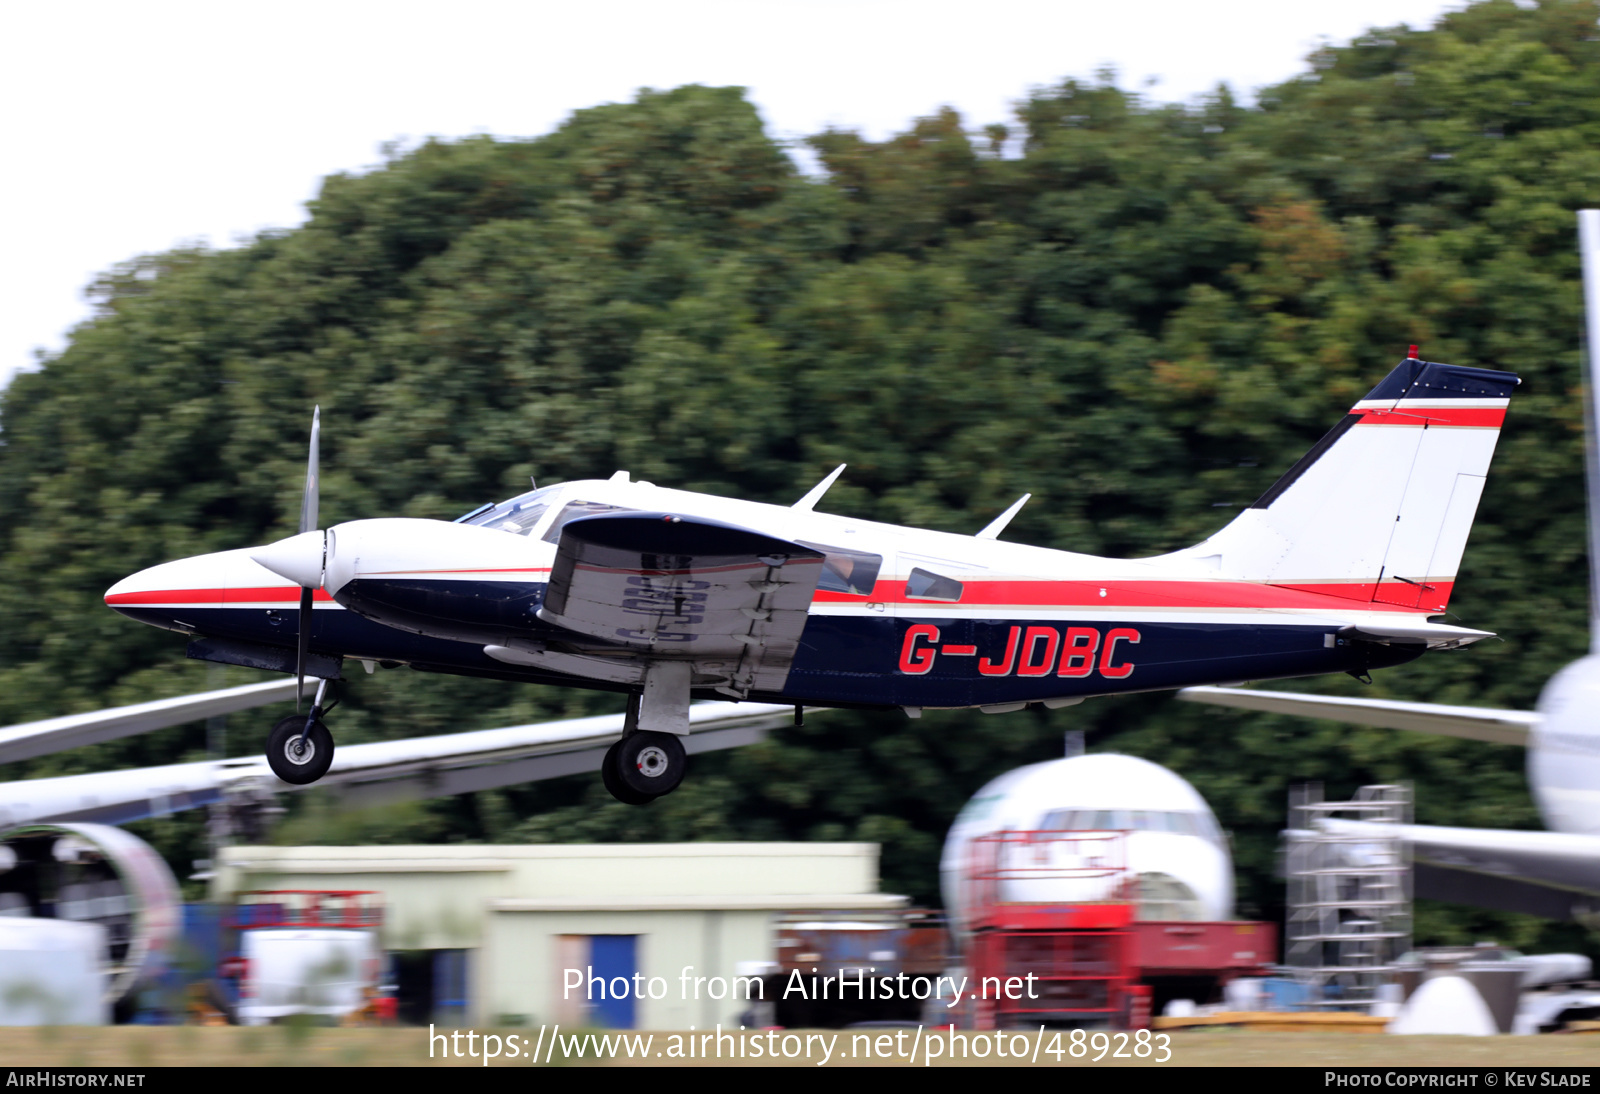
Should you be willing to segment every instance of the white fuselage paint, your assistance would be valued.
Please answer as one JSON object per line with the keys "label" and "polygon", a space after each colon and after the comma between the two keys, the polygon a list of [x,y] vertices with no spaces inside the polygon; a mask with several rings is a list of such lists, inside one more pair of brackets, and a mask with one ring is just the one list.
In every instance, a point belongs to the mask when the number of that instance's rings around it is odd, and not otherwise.
{"label": "white fuselage paint", "polygon": [[1546,684],[1537,706],[1541,719],[1530,733],[1528,748],[1528,775],[1533,795],[1547,827],[1554,832],[1600,836],[1600,656],[1590,655],[1565,667]]}

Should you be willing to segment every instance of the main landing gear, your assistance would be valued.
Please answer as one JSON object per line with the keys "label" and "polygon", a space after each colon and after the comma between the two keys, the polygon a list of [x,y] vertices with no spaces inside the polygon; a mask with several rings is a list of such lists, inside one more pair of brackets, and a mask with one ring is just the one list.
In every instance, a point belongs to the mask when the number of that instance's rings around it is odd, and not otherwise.
{"label": "main landing gear", "polygon": [[682,741],[688,730],[688,666],[668,665],[663,672],[653,667],[646,677],[643,692],[630,695],[623,737],[607,751],[601,766],[602,782],[613,797],[628,805],[645,805],[677,788],[687,771],[687,754]]}
{"label": "main landing gear", "polygon": [[295,785],[305,785],[317,781],[329,770],[334,752],[333,738],[321,718],[332,706],[324,708],[323,703],[328,684],[326,679],[319,684],[316,698],[308,715],[295,714],[280,720],[270,732],[266,750],[267,760],[274,774],[283,781]]}
{"label": "main landing gear", "polygon": [[611,746],[603,760],[601,773],[605,788],[618,800],[629,805],[644,805],[672,791],[680,784],[686,771],[687,757],[681,741],[675,735],[650,732],[634,732]]}

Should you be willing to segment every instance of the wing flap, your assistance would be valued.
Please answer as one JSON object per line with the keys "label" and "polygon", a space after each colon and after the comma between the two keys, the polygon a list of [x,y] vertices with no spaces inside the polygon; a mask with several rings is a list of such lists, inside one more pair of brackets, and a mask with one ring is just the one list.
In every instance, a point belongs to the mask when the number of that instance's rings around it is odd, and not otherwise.
{"label": "wing flap", "polygon": [[573,520],[564,526],[540,619],[581,635],[629,647],[648,657],[723,662],[734,690],[781,689],[794,658],[825,558],[820,551],[733,525],[660,513],[617,513]]}

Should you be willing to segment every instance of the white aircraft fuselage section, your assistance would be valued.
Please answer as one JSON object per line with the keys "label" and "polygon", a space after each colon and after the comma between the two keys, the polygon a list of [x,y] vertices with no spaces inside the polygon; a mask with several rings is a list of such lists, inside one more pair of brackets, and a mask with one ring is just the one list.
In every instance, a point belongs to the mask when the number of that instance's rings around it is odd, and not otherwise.
{"label": "white aircraft fuselage section", "polygon": [[1563,668],[1547,683],[1541,694],[1537,708],[1540,718],[1530,731],[1528,741],[1528,774],[1533,796],[1547,827],[1554,832],[1600,837],[1600,722],[1595,715],[1600,709],[1600,655],[1591,654]]}
{"label": "white aircraft fuselage section", "polygon": [[[997,862],[1008,876],[992,895],[1001,903],[1070,904],[1133,898],[1139,904],[1138,919],[1157,921],[1225,921],[1233,916],[1234,880],[1228,843],[1203,797],[1184,779],[1164,767],[1133,756],[1099,753],[1029,765],[1003,774],[979,789],[957,817],[947,836],[940,863],[942,896],[954,936],[961,941],[968,931],[978,897],[974,874],[982,872],[983,856],[976,854],[975,841],[998,833],[1034,834],[1011,850],[1014,861]],[[1073,867],[1074,837],[1082,837],[1085,846],[1094,847],[1098,836],[1121,834],[1123,870],[1100,877]]]}

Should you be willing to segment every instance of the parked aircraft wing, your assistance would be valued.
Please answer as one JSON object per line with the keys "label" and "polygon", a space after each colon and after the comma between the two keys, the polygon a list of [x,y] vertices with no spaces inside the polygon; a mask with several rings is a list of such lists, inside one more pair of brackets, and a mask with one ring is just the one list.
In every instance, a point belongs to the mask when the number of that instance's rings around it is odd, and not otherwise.
{"label": "parked aircraft wing", "polygon": [[295,698],[295,680],[283,679],[9,726],[0,728],[0,763],[8,763],[87,745],[129,736]]}
{"label": "parked aircraft wing", "polygon": [[1357,821],[1326,821],[1329,827],[1346,834],[1371,829],[1376,837],[1397,835],[1411,845],[1414,862],[1414,894],[1421,897],[1558,919],[1587,917],[1600,908],[1600,836],[1524,830],[1498,830],[1415,825],[1390,826]]}
{"label": "parked aircraft wing", "polygon": [[[328,774],[314,786],[333,789],[342,804],[355,806],[400,799],[438,797],[598,770],[604,751],[622,735],[623,713],[554,722],[339,747]],[[308,789],[279,781],[260,756],[0,783],[0,830],[26,823],[63,820],[122,823],[219,802],[231,792],[278,792]],[[793,716],[793,707],[720,701],[690,707],[691,734],[684,743],[692,755],[752,743]]]}
{"label": "parked aircraft wing", "polygon": [[786,679],[826,557],[821,551],[721,522],[662,513],[615,513],[577,519],[564,524],[540,619],[572,631],[662,657],[700,661],[710,657],[733,664],[728,676],[734,689],[780,691]]}
{"label": "parked aircraft wing", "polygon": [[1234,687],[1201,686],[1178,690],[1177,698],[1187,701],[1316,718],[1377,727],[1398,729],[1526,747],[1530,731],[1539,724],[1540,715],[1531,712],[1376,699],[1248,690]]}

